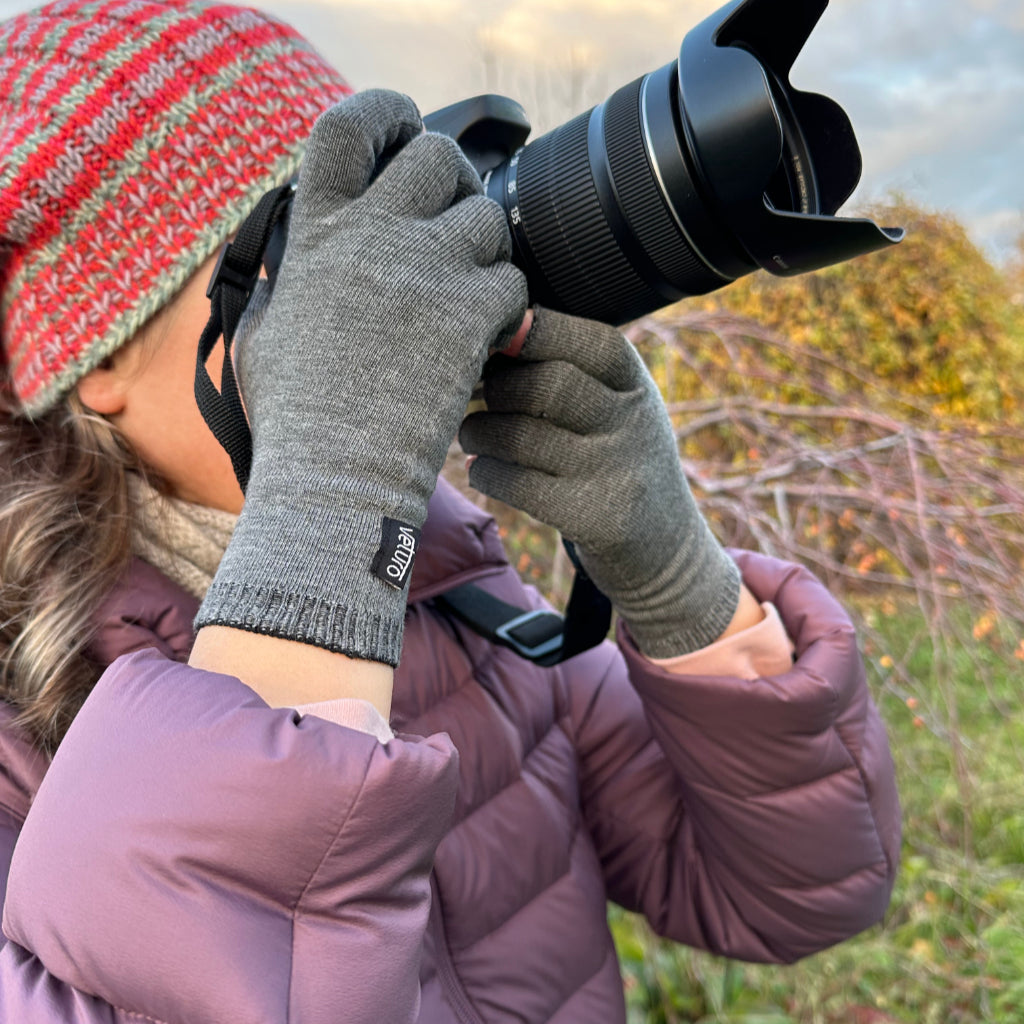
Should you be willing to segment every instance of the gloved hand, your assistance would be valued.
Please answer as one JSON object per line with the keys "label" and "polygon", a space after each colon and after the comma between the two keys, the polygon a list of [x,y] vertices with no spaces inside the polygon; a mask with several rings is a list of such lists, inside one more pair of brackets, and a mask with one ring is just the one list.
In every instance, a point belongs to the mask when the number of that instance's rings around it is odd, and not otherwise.
{"label": "gloved hand", "polygon": [[252,432],[254,454],[244,508],[227,551],[197,616],[196,627],[218,624],[291,639],[365,659],[397,665],[401,648],[406,586],[428,501],[489,347],[506,344],[522,320],[527,302],[525,279],[508,261],[510,242],[503,212],[483,194],[478,176],[452,139],[422,132],[422,122],[412,101],[393,92],[373,91],[355,95],[324,114],[313,128],[292,209],[287,246],[272,297],[265,284],[254,296],[237,333],[237,376]]}
{"label": "gloved hand", "polygon": [[737,567],[718,543],[697,508],[680,465],[675,436],[660,393],[635,348],[614,327],[539,308],[518,358],[495,355],[484,368],[484,396],[488,410],[467,416],[459,432],[463,450],[477,456],[469,470],[470,485],[553,526],[574,543],[583,567],[625,620],[640,649],[650,657],[673,657],[705,646],[722,635],[737,609],[740,580]]}

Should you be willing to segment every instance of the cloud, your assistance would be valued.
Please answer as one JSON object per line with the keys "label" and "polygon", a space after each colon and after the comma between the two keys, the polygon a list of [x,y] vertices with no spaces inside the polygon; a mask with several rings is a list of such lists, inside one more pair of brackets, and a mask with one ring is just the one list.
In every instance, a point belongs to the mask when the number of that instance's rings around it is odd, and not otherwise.
{"label": "cloud", "polygon": [[884,8],[875,4],[833,5],[825,17],[833,16],[834,31],[825,33],[821,48],[806,52],[805,69],[845,106],[857,128],[865,158],[865,186],[855,197],[876,196],[887,188],[901,189],[919,202],[954,213],[997,259],[1006,254],[1007,235],[997,229],[1009,210],[1024,211],[1024,99],[1024,25],[1018,0],[934,0],[926,5],[916,0],[899,0]]}
{"label": "cloud", "polygon": [[977,217],[973,225],[976,230],[986,237],[994,239],[1000,247],[1009,253],[1020,240],[1024,240],[1024,211],[1020,208],[997,209]]}
{"label": "cloud", "polygon": [[[416,0],[332,0],[324,0],[318,5],[326,9],[332,8],[343,14],[363,9],[371,12],[381,19],[400,26],[412,24],[435,23],[450,25],[453,20],[464,15],[465,3],[461,0],[432,0],[428,5]],[[266,9],[274,9],[282,13],[286,19],[288,9],[300,9],[304,5],[284,0],[268,3],[258,3],[254,5]]]}
{"label": "cloud", "polygon": [[506,53],[531,60],[543,60],[546,53],[550,55],[567,46],[576,46],[608,58],[611,51],[618,51],[615,58],[621,62],[624,49],[663,49],[666,62],[671,59],[686,30],[714,8],[714,3],[700,0],[671,4],[655,0],[628,2],[617,0],[523,0],[513,4],[505,4],[501,10],[495,3],[475,5],[486,31]]}

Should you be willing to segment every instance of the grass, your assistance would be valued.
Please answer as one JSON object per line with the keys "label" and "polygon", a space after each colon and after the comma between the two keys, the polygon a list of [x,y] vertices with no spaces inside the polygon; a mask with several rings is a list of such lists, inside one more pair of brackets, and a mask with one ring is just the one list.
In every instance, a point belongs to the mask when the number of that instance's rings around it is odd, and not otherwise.
{"label": "grass", "polygon": [[[743,965],[657,940],[641,920],[611,907],[611,922],[621,959],[631,1024],[896,1024],[1020,1024],[1024,1019],[1024,707],[1022,703],[1024,663],[1012,653],[1018,638],[998,636],[998,630],[949,659],[957,735],[952,737],[944,700],[932,677],[933,656],[927,641],[910,652],[900,649],[901,639],[919,634],[919,614],[908,608],[893,616],[878,616],[866,609],[878,648],[870,653],[872,685],[889,730],[905,814],[902,867],[886,921],[862,935],[790,967]],[[908,666],[914,693],[891,686],[887,668],[895,660]]]}

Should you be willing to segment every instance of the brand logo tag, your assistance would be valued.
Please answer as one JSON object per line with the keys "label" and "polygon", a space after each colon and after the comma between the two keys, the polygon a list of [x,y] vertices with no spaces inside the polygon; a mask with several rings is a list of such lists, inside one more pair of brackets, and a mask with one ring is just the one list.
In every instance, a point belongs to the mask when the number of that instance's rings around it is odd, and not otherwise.
{"label": "brand logo tag", "polygon": [[404,588],[410,576],[420,536],[420,530],[399,521],[385,517],[382,522],[382,534],[380,547],[376,554],[371,568],[374,574],[387,585],[400,590]]}

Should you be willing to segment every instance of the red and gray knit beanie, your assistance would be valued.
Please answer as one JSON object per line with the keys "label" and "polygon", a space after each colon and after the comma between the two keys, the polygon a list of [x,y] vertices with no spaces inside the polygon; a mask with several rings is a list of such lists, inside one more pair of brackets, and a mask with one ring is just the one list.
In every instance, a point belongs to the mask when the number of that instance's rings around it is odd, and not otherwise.
{"label": "red and gray knit beanie", "polygon": [[191,0],[59,1],[0,23],[0,370],[26,416],[37,416],[54,407],[77,381],[125,342],[181,289],[193,272],[237,229],[264,192],[290,179],[297,171],[304,145],[316,116],[351,91],[344,81],[294,30],[254,10]]}

